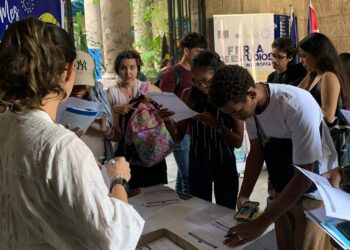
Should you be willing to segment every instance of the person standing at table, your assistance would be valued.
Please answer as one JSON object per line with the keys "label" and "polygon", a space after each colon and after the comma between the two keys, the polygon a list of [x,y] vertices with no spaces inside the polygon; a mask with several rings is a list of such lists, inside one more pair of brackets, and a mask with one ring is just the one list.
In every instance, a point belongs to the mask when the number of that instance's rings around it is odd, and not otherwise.
{"label": "person standing at table", "polygon": [[[265,160],[272,185],[275,190],[274,201],[260,217],[253,221],[240,224],[231,228],[224,243],[229,246],[238,246],[253,240],[262,234],[270,224],[275,223],[276,235],[279,249],[330,249],[329,237],[320,229],[305,217],[303,210],[322,206],[322,202],[305,197],[303,193],[313,191],[310,180],[298,171],[294,170],[292,163],[312,171],[318,172],[319,160],[323,158],[322,143],[320,129],[323,133],[328,131],[326,126],[323,122],[323,115],[317,103],[311,95],[306,91],[290,85],[254,83],[253,79],[247,70],[237,65],[220,67],[214,75],[209,93],[210,100],[224,112],[237,119],[245,120],[251,147],[247,159],[244,178],[237,202],[237,207],[240,208],[249,198],[255,185]],[[282,140],[276,149],[276,143],[270,144],[277,139]],[[309,208],[303,208],[305,204]]]}
{"label": "person standing at table", "polygon": [[[164,92],[171,92],[176,94],[180,99],[184,89],[191,87],[191,81],[192,77],[191,70],[192,61],[195,56],[207,48],[207,42],[204,36],[194,32],[192,32],[185,35],[181,41],[181,46],[183,55],[179,63],[169,68],[161,75],[159,88]],[[175,145],[175,148],[173,153],[178,167],[176,182],[176,191],[188,194],[189,190],[188,175],[189,159],[190,136],[187,132],[182,141]]]}
{"label": "person standing at table", "polygon": [[[215,200],[217,204],[233,209],[235,209],[239,185],[234,148],[240,148],[243,138],[243,122],[233,118],[229,115],[222,112],[208,100],[208,92],[211,84],[211,80],[217,68],[223,65],[218,54],[208,51],[204,51],[199,54],[193,59],[193,63],[191,68],[192,74],[192,87],[184,90],[182,95],[182,99],[187,106],[200,114],[191,118],[180,121],[176,125],[176,138],[181,140],[189,126],[191,138],[189,161],[189,179],[190,195],[212,202],[213,186],[214,188]],[[160,116],[167,113],[162,110],[159,111]]]}
{"label": "person standing at table", "polygon": [[135,249],[145,222],[132,206],[127,204],[127,182],[130,178],[130,170],[127,162],[122,158],[116,159],[116,164],[105,163],[108,172],[113,181],[109,191],[104,182],[96,161],[91,151],[74,133],[55,122],[58,105],[70,95],[76,74],[75,65],[76,52],[72,41],[66,31],[56,25],[29,18],[10,25],[0,43],[0,98],[9,108],[0,115],[0,202],[1,206],[0,227],[0,249]]}
{"label": "person standing at table", "polygon": [[[135,50],[131,49],[120,52],[116,58],[114,68],[120,79],[116,83],[116,84],[108,88],[107,93],[110,101],[113,114],[113,121],[114,131],[117,131],[119,139],[118,149],[115,154],[117,156],[125,156],[129,157],[130,154],[129,149],[124,147],[125,143],[126,127],[128,121],[128,117],[133,111],[135,109],[130,101],[135,100],[143,95],[146,96],[148,92],[161,92],[159,88],[149,82],[143,82],[137,79],[137,76],[141,69],[142,63],[140,54]],[[167,184],[167,167],[165,159],[152,166],[146,166],[142,165],[130,164],[131,172],[132,177],[130,181],[130,189],[129,196],[139,193],[141,187],[147,187],[160,184]]]}

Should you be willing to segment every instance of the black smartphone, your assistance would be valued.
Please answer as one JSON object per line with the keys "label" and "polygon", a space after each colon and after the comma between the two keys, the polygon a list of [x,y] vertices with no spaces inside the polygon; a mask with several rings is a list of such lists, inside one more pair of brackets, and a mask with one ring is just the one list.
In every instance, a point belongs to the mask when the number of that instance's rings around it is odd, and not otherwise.
{"label": "black smartphone", "polygon": [[346,221],[348,222],[343,222],[336,225],[336,227],[349,241],[350,239],[350,221]]}
{"label": "black smartphone", "polygon": [[246,201],[236,214],[234,217],[237,221],[243,221],[241,222],[248,221],[252,218],[252,217],[258,210],[259,202],[250,201]]}

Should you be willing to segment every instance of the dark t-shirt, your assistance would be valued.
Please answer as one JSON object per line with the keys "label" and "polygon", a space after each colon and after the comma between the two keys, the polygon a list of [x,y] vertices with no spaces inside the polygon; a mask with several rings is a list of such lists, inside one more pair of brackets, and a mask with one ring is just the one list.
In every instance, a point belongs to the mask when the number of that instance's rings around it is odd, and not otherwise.
{"label": "dark t-shirt", "polygon": [[304,67],[300,64],[292,64],[290,65],[289,65],[286,71],[282,73],[277,73],[279,72],[275,71],[269,74],[267,81],[269,83],[282,83],[289,84],[295,86],[297,86],[303,79],[306,76],[307,72]]}
{"label": "dark t-shirt", "polygon": [[191,87],[191,83],[192,75],[191,71],[185,69],[182,65],[178,64],[177,64],[173,67],[171,67],[167,69],[166,70],[162,75],[160,81],[160,86],[159,84],[160,89],[164,92],[171,92],[173,93],[175,91],[176,77],[175,67],[181,74],[181,78],[179,83],[179,87],[177,88],[176,89],[177,90],[175,94],[180,98],[182,93],[184,89]]}

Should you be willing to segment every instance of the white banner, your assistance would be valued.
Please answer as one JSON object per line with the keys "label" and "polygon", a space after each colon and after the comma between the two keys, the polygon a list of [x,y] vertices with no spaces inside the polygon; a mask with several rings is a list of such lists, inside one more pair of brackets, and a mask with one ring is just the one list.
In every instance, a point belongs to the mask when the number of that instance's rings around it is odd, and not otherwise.
{"label": "white banner", "polygon": [[271,45],[275,38],[274,31],[275,26],[274,21],[274,14],[244,14],[240,15],[214,15],[214,36],[215,50],[220,56],[222,60],[226,64],[237,64],[248,69],[256,82],[265,82],[268,76],[273,70],[271,63]]}

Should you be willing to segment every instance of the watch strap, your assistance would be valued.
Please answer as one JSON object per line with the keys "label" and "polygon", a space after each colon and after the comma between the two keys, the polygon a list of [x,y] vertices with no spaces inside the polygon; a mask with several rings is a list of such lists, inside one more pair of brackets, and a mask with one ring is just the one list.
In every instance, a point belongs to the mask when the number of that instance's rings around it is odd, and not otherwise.
{"label": "watch strap", "polygon": [[110,194],[112,191],[113,187],[117,184],[118,184],[122,185],[127,193],[128,193],[129,189],[129,187],[128,183],[124,178],[120,177],[113,179],[110,186]]}

